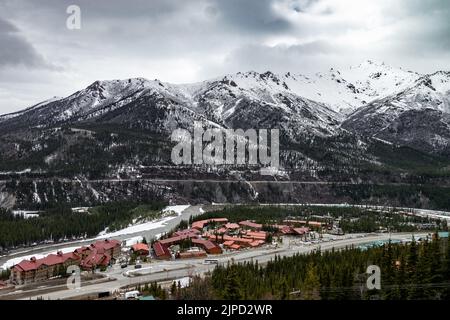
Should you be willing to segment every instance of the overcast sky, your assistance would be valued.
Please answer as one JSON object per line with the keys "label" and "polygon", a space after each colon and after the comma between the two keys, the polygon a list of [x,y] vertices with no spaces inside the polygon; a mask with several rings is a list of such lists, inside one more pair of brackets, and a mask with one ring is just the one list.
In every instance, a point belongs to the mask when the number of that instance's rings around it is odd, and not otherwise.
{"label": "overcast sky", "polygon": [[[0,0],[0,113],[6,113],[27,107],[53,96],[66,96],[98,80],[142,77],[176,83],[194,82],[238,71],[264,71],[306,73],[358,64],[364,60],[372,59],[424,73],[443,69],[450,70],[450,1],[442,0],[192,0]],[[81,9],[81,30],[69,30],[66,26],[67,6],[77,4]]]}

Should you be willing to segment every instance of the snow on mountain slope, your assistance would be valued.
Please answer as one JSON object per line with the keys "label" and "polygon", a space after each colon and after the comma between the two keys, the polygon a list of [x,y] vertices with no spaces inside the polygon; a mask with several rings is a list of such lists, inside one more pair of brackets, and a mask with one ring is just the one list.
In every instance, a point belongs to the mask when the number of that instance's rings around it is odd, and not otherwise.
{"label": "snow on mountain slope", "polygon": [[49,127],[62,124],[68,122],[87,121],[98,118],[104,115],[112,112],[138,100],[143,97],[155,95],[172,100],[185,105],[189,105],[189,101],[187,101],[185,96],[177,92],[173,92],[172,88],[158,80],[151,81],[141,78],[118,80],[104,81],[96,81],[84,89],[77,92],[65,98],[57,100],[31,108],[18,113],[7,121],[3,121],[5,126],[9,128],[18,127]]}
{"label": "snow on mountain slope", "polygon": [[388,66],[383,63],[378,63],[368,60],[356,66],[345,69],[340,71],[332,68],[327,72],[319,73],[309,76],[288,73],[284,75],[283,80],[292,92],[303,97],[326,104],[332,109],[337,112],[346,115],[371,102],[376,99],[401,91],[412,85],[420,76],[419,74]]}
{"label": "snow on mountain slope", "polygon": [[[60,101],[63,106],[59,113],[54,118],[55,121],[62,121],[71,119],[73,117],[77,117],[84,116],[90,113],[94,113],[103,107],[123,101],[127,99],[135,99],[141,95],[145,90],[158,86],[158,81],[151,81],[141,78],[137,78],[133,79],[104,81],[96,81],[86,88]],[[101,112],[96,114],[98,115],[102,113]]]}
{"label": "snow on mountain slope", "polygon": [[[343,120],[343,116],[374,100],[403,90],[414,83],[420,76],[419,74],[390,67],[382,63],[376,63],[370,60],[341,72],[332,68],[328,72],[315,74],[310,76],[288,72],[284,74],[277,75],[270,72],[263,73],[251,72],[233,74],[199,83],[180,85],[165,83],[158,80],[151,81],[141,78],[106,81],[98,81],[66,98],[47,101],[47,105],[58,101],[45,111],[45,102],[21,112],[0,117],[0,121],[24,115],[28,115],[30,124],[41,124],[45,118],[49,118],[46,124],[52,124],[73,119],[85,119],[94,118],[118,108],[142,96],[157,92],[170,99],[180,102],[195,112],[205,112],[219,121],[231,115],[236,105],[235,97],[244,95],[246,99],[256,101],[260,100],[270,104],[280,104],[274,96],[278,94],[294,94],[301,97],[324,104],[332,110],[342,115],[339,120]],[[208,100],[208,111],[201,107],[204,98]],[[33,115],[34,109],[40,109],[39,114]]]}
{"label": "snow on mountain slope", "polygon": [[450,148],[450,73],[442,71],[420,77],[414,84],[401,92],[375,101],[351,114],[343,124],[344,128],[369,136],[380,138],[392,142],[409,145],[413,147],[428,151],[444,151]]}
{"label": "snow on mountain slope", "polygon": [[367,60],[359,65],[351,67],[347,70],[343,70],[342,75],[348,81],[354,84],[359,93],[368,97],[367,103],[374,99],[400,92],[413,85],[421,76],[420,74],[410,71],[406,71],[401,68],[395,68],[382,63]]}
{"label": "snow on mountain slope", "polygon": [[322,136],[334,135],[339,130],[340,115],[330,109],[325,105],[301,97],[290,91],[285,82],[281,80],[279,76],[269,72],[261,74],[253,72],[228,75],[219,80],[208,83],[204,90],[198,91],[195,99],[198,103],[198,108],[215,121],[227,127],[234,128],[256,128],[260,127],[271,128],[282,128],[287,135],[293,137],[301,133],[310,133]]}
{"label": "snow on mountain slope", "polygon": [[43,106],[45,106],[53,102],[63,99],[62,97],[54,97],[49,99],[48,99],[41,102],[28,108],[21,111],[16,112],[3,115],[0,115],[0,122],[11,119],[17,117],[18,117],[26,113],[37,109]]}
{"label": "snow on mountain slope", "polygon": [[131,128],[144,128],[166,133],[180,125],[184,127],[195,120],[208,121],[212,124],[225,127],[244,128],[264,126],[281,126],[290,137],[300,133],[309,133],[322,136],[336,135],[342,130],[338,125],[346,120],[343,128],[355,130],[359,133],[372,135],[389,127],[391,120],[396,119],[407,110],[424,108],[445,113],[449,113],[449,74],[441,71],[431,75],[423,75],[368,60],[360,65],[339,71],[334,69],[309,76],[287,72],[283,74],[249,72],[232,74],[193,84],[171,84],[156,80],[150,81],[142,78],[106,81],[98,81],[64,99],[55,99],[35,106],[18,113],[0,117],[1,129],[57,126],[66,123],[87,122],[123,124]]}
{"label": "snow on mountain slope", "polygon": [[[193,84],[179,85],[164,83],[157,80],[135,79],[104,81],[98,81],[66,98],[51,102],[37,109],[31,109],[20,114],[14,120],[27,126],[46,127],[58,125],[69,122],[90,121],[123,124],[131,128],[139,128],[153,129],[159,132],[174,130],[177,126],[186,127],[189,123],[200,119],[211,122],[216,125],[228,127],[239,125],[239,128],[257,127],[262,124],[274,126],[282,124],[288,126],[285,131],[306,132],[322,135],[335,135],[339,123],[344,119],[325,105],[301,97],[292,92],[278,76],[270,72],[262,73],[248,72],[234,74],[211,80]],[[268,121],[271,116],[273,121]]]}

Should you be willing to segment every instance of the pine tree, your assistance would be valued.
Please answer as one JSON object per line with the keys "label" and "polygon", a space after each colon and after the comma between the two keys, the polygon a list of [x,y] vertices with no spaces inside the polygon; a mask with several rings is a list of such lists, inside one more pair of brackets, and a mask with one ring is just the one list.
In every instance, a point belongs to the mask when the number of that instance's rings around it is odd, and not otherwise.
{"label": "pine tree", "polygon": [[[437,233],[434,236],[432,241],[429,247],[429,267],[427,283],[431,285],[437,285],[441,284],[444,279],[443,274],[444,276],[443,261],[441,251],[440,240]],[[432,288],[428,290],[428,298],[433,299],[439,299],[441,294],[439,288]]]}
{"label": "pine tree", "polygon": [[231,268],[225,279],[225,283],[223,295],[223,298],[227,300],[239,300],[241,297],[239,279],[239,277],[235,266],[231,266]]}
{"label": "pine tree", "polygon": [[382,288],[383,292],[382,297],[385,299],[390,300],[394,298],[393,295],[392,285],[394,284],[394,278],[395,280],[393,261],[392,243],[390,242],[383,248],[383,252],[381,264],[382,276],[381,278],[382,282]]}
{"label": "pine tree", "polygon": [[428,249],[428,243],[426,242],[419,246],[419,252],[418,259],[412,278],[408,295],[408,299],[413,300],[423,299],[426,293],[425,290],[425,284],[426,279],[429,279],[429,266],[430,261],[428,255],[429,254]]}
{"label": "pine tree", "polygon": [[414,238],[413,238],[411,243],[409,246],[409,250],[407,258],[407,271],[408,277],[412,278],[414,274],[418,259],[417,244]]}
{"label": "pine tree", "polygon": [[176,281],[174,281],[171,286],[170,293],[173,298],[176,299],[178,295],[177,286],[175,282]]}
{"label": "pine tree", "polygon": [[317,273],[317,268],[314,264],[310,263],[307,268],[306,278],[305,279],[302,288],[302,299],[309,300],[320,300],[320,286],[321,286],[319,277]]}
{"label": "pine tree", "polygon": [[407,279],[406,262],[405,257],[402,253],[398,261],[399,265],[398,264],[396,273],[395,282],[396,284],[395,289],[395,293],[393,298],[396,300],[401,300],[406,299],[407,291],[405,287],[407,283]]}
{"label": "pine tree", "polygon": [[442,297],[441,298],[445,300],[450,300],[450,237],[448,237],[446,243],[446,248],[444,256],[442,273],[445,280],[443,281],[446,285],[445,288],[442,293]]}

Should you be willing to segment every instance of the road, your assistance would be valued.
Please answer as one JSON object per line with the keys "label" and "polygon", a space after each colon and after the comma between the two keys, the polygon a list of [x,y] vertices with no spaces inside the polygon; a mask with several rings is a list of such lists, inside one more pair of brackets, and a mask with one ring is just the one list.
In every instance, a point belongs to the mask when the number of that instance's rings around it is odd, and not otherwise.
{"label": "road", "polygon": [[[88,184],[93,183],[132,183],[136,182],[155,183],[191,182],[198,183],[239,183],[262,184],[266,183],[275,184],[300,184],[323,185],[357,185],[362,183],[349,181],[317,181],[305,180],[307,181],[299,180],[258,180],[232,179],[228,180],[214,179],[173,179],[151,178],[135,178],[113,179],[77,180],[61,178],[60,181],[66,183],[70,183],[77,184],[84,183]],[[397,186],[404,186],[411,185],[411,183],[395,182],[381,182],[372,184],[376,185],[380,185],[384,186],[388,185]],[[50,178],[46,179],[38,178],[29,178],[28,180],[36,182],[44,182],[54,180]],[[14,181],[10,179],[11,180],[0,180],[2,184]],[[22,179],[26,181],[27,177]]]}
{"label": "road", "polygon": [[[180,261],[158,262],[144,265],[144,268],[151,267],[155,269],[145,269],[142,276],[128,277],[124,275],[124,271],[117,265],[113,267],[107,272],[107,276],[114,281],[98,284],[83,286],[79,289],[71,290],[65,289],[41,295],[32,296],[25,299],[35,299],[40,298],[53,300],[56,299],[67,299],[85,295],[94,294],[108,291],[113,292],[125,286],[156,281],[161,281],[195,275],[201,275],[214,269],[215,265],[207,265],[203,264],[203,260],[178,260]],[[359,245],[375,241],[400,240],[413,237],[411,233],[402,233],[400,234],[380,234],[364,236],[348,235],[339,240],[337,240],[310,245],[301,244],[296,242],[285,240],[280,248],[262,248],[231,253],[215,257],[219,262],[219,264],[225,264],[232,261],[236,262],[253,261],[258,261],[259,264],[264,264],[273,259],[276,255],[288,257],[298,253],[308,253],[319,248],[322,250],[339,249],[354,245]],[[416,233],[414,237],[424,237],[428,233]]]}

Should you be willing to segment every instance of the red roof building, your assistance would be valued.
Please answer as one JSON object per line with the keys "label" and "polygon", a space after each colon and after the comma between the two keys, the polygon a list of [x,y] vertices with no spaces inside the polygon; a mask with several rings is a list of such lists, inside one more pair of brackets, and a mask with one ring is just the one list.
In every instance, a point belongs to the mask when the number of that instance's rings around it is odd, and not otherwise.
{"label": "red roof building", "polygon": [[260,240],[256,240],[250,243],[250,247],[256,247],[260,246],[265,243],[264,241]]}
{"label": "red roof building", "polygon": [[258,224],[251,221],[245,220],[247,221],[243,221],[239,222],[239,225],[243,227],[247,227],[249,228],[258,230],[262,228],[262,224]]}
{"label": "red roof building", "polygon": [[174,232],[174,236],[186,236],[184,237],[191,236],[198,236],[201,232],[197,229],[190,228],[192,229],[181,230]]}
{"label": "red roof building", "polygon": [[325,223],[316,221],[312,221],[298,220],[291,219],[287,220],[284,220],[285,223],[295,224],[299,224],[308,225],[312,227],[317,227],[319,228],[326,224]]}
{"label": "red roof building", "polygon": [[200,251],[196,251],[182,252],[177,254],[177,258],[181,259],[198,258],[206,257],[207,255],[205,251],[201,250]]}
{"label": "red roof building", "polygon": [[98,250],[99,249],[104,249],[106,253],[108,253],[112,258],[116,258],[120,255],[121,243],[117,240],[112,240],[106,239],[102,240],[99,240],[90,246]]}
{"label": "red roof building", "polygon": [[98,268],[99,267],[104,267],[108,266],[111,262],[111,256],[107,253],[106,253],[104,249],[94,249],[81,263],[80,265],[83,270],[94,270]]}
{"label": "red roof building", "polygon": [[61,264],[65,264],[69,262],[76,262],[80,260],[80,257],[74,253],[68,253],[64,254],[60,251],[56,254],[51,254],[46,257],[41,259],[37,259],[33,257],[29,260],[24,260],[12,267],[13,270],[22,271],[33,271],[38,269],[42,266],[50,267]]}
{"label": "red roof building", "polygon": [[294,232],[292,228],[290,226],[286,225],[282,225],[278,226],[279,233],[280,232],[286,235],[293,234]]}
{"label": "red roof building", "polygon": [[11,281],[16,284],[26,284],[45,280],[58,275],[71,265],[80,265],[82,268],[90,270],[99,266],[108,266],[120,253],[120,242],[116,240],[110,240],[106,239],[97,242],[87,247],[81,247],[72,252],[64,254],[60,251],[55,254],[51,254],[41,259],[37,259],[33,256],[31,259],[22,261],[11,268]]}
{"label": "red roof building", "polygon": [[132,251],[137,254],[141,256],[148,256],[149,254],[149,248],[148,244],[141,243],[137,243],[132,246]]}
{"label": "red roof building", "polygon": [[[253,243],[253,239],[244,238],[234,237],[226,235],[222,236],[224,237],[219,237],[218,236],[219,240],[223,238],[224,243],[225,242],[228,241],[232,241],[241,245],[249,245],[252,241]],[[216,237],[215,235],[209,235],[208,237],[209,239],[214,241]]]}
{"label": "red roof building", "polygon": [[171,253],[170,252],[166,246],[159,241],[160,242],[156,242],[153,244],[153,248],[156,258],[161,259],[171,259],[172,257]]}
{"label": "red roof building", "polygon": [[195,245],[201,246],[207,253],[212,254],[220,254],[222,253],[222,249],[216,244],[209,240],[196,239],[192,239],[192,243]]}
{"label": "red roof building", "polygon": [[201,230],[208,224],[213,223],[221,223],[225,224],[229,221],[228,220],[227,218],[211,218],[213,219],[202,220],[193,222],[191,226],[191,227],[196,229]]}
{"label": "red roof building", "polygon": [[299,228],[293,228],[293,230],[296,234],[301,235],[307,234],[309,232],[309,228],[305,227],[301,227]]}
{"label": "red roof building", "polygon": [[223,243],[224,247],[229,247],[234,244],[234,241],[229,240],[227,241],[226,241]]}
{"label": "red roof building", "polygon": [[193,233],[189,233],[184,235],[179,236],[175,236],[170,238],[160,240],[159,242],[169,247],[173,245],[177,244],[185,240],[190,239],[197,238],[198,236],[198,235]]}
{"label": "red roof building", "polygon": [[249,231],[245,233],[244,237],[246,238],[250,238],[256,240],[264,240],[264,242],[267,237],[267,232],[261,231],[257,232],[253,232]]}

